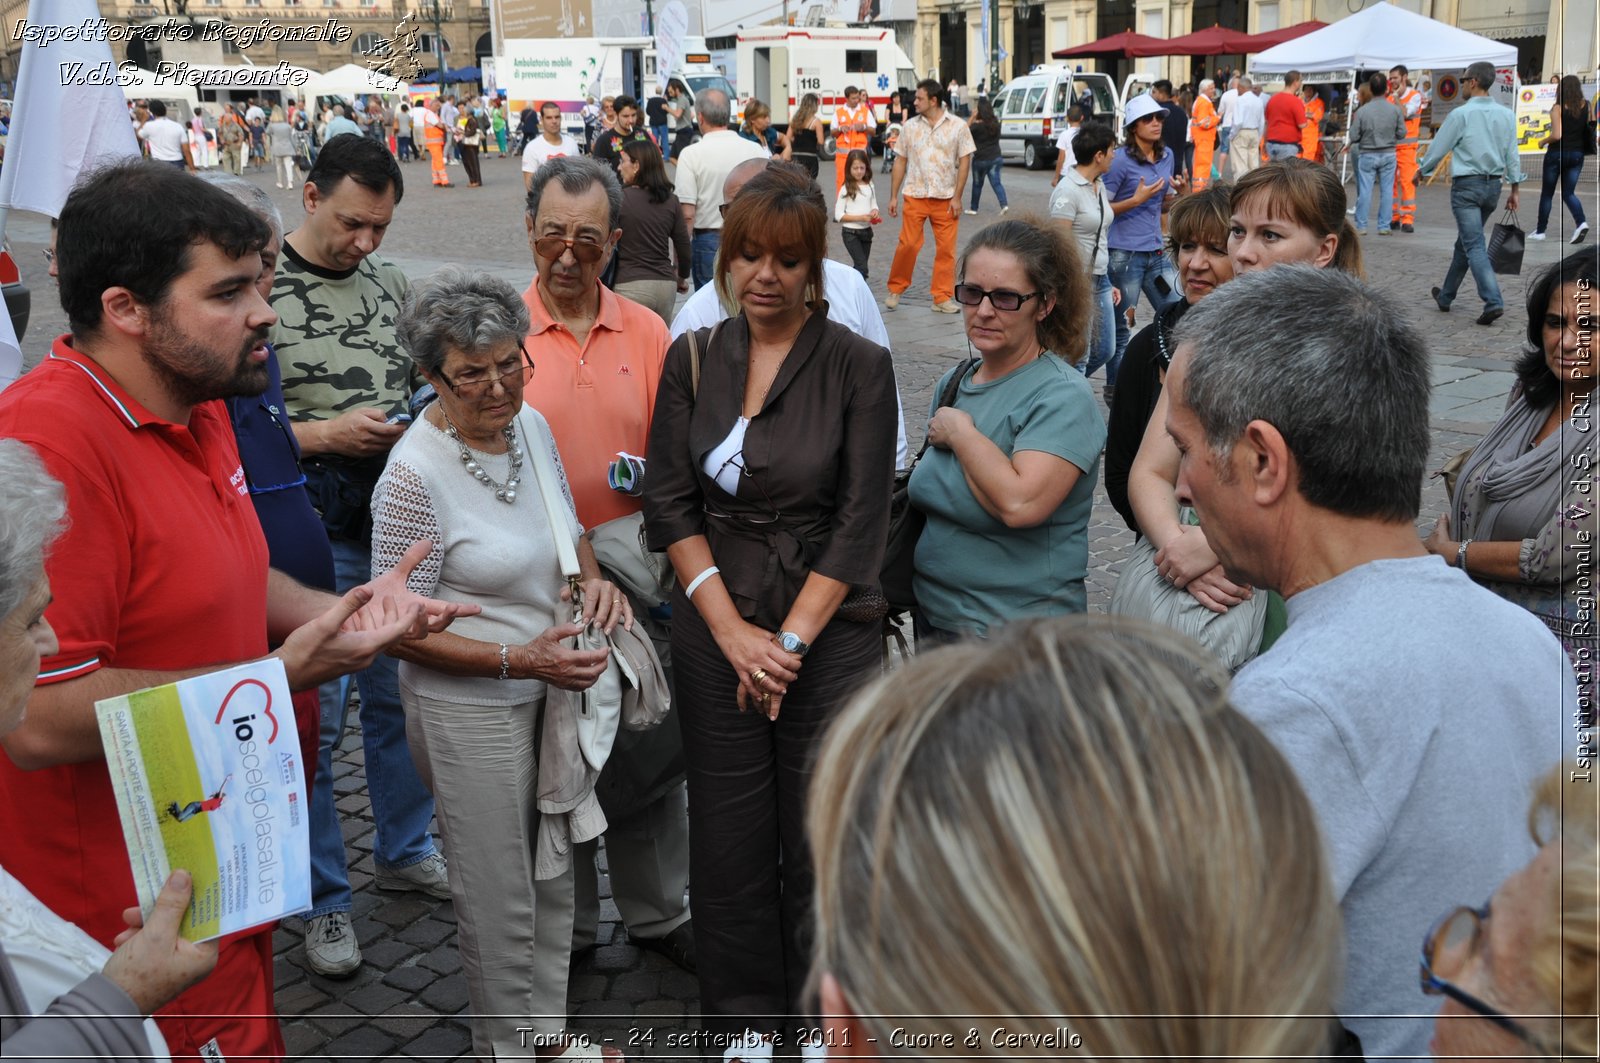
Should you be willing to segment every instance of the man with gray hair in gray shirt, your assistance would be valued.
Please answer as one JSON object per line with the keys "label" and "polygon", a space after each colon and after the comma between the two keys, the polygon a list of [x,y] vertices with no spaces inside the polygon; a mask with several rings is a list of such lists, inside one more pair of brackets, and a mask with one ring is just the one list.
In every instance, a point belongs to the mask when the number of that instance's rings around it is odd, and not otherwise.
{"label": "man with gray hair in gray shirt", "polygon": [[[1178,498],[1193,506],[1230,580],[1279,591],[1287,601],[1288,629],[1268,651],[1237,673],[1229,697],[1288,758],[1316,809],[1345,921],[1347,968],[1339,1015],[1368,1058],[1427,1055],[1434,1007],[1418,986],[1418,944],[1440,913],[1459,903],[1476,903],[1535,854],[1525,815],[1535,782],[1563,757],[1564,720],[1578,705],[1573,673],[1560,644],[1532,614],[1488,591],[1423,547],[1415,525],[1429,446],[1429,355],[1420,334],[1393,300],[1341,271],[1284,265],[1235,279],[1190,311],[1179,327],[1166,385],[1170,405],[1165,427],[1180,451]],[[1292,299],[1320,308],[1286,341],[1281,310]]]}
{"label": "man with gray hair in gray shirt", "polygon": [[1387,82],[1382,74],[1373,74],[1369,82],[1373,97],[1356,111],[1348,132],[1348,142],[1359,150],[1355,223],[1358,234],[1366,235],[1373,185],[1377,182],[1379,193],[1377,231],[1379,236],[1387,236],[1391,230],[1394,178],[1397,161],[1397,147],[1406,137],[1404,112],[1385,97]]}

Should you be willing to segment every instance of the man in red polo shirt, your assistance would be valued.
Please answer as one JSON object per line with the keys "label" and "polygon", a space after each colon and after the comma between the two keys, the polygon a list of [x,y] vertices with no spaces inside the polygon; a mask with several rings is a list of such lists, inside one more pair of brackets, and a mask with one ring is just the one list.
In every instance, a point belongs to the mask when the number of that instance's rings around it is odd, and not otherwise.
{"label": "man in red polo shirt", "polygon": [[1283,90],[1271,96],[1265,106],[1267,152],[1269,162],[1298,156],[1302,148],[1302,132],[1308,121],[1305,106],[1300,94],[1301,74],[1291,70],[1285,77]]}
{"label": "man in red polo shirt", "polygon": [[[269,229],[227,193],[173,168],[137,161],[99,171],[74,189],[61,214],[56,241],[60,294],[73,332],[58,339],[46,361],[0,394],[0,435],[28,443],[66,488],[69,525],[46,564],[55,599],[46,614],[58,637],[59,651],[44,661],[23,725],[4,739],[0,770],[0,862],[52,909],[109,947],[123,927],[120,912],[138,902],[93,710],[94,701],[266,655],[270,637],[296,691],[364,666],[395,641],[447,625],[463,608],[425,603],[388,577],[336,599],[269,570],[266,545],[248,493],[224,397],[261,391],[266,382],[266,335],[275,317],[256,287]],[[274,1012],[270,926],[222,939],[214,973],[182,994],[155,1016],[174,1055],[212,1059],[279,1058],[285,1049]],[[414,563],[432,546],[421,542],[407,556]]]}

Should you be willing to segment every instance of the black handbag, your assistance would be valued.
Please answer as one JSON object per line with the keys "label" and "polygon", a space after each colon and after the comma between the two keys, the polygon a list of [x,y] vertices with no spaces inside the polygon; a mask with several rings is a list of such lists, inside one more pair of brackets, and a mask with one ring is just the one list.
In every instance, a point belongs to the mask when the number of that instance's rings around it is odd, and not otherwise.
{"label": "black handbag", "polygon": [[[925,516],[911,504],[909,497],[909,481],[912,473],[929,446],[925,435],[924,443],[913,460],[903,472],[897,474],[894,482],[887,544],[880,573],[880,586],[892,613],[906,612],[917,606],[913,586],[915,549],[925,522]],[[939,407],[950,406],[955,400],[962,379],[980,359],[970,357],[952,374],[940,396]]]}
{"label": "black handbag", "polygon": [[1488,257],[1492,268],[1496,274],[1516,275],[1521,273],[1525,247],[1525,232],[1521,229],[1514,211],[1507,210],[1500,221],[1494,225],[1487,246]]}

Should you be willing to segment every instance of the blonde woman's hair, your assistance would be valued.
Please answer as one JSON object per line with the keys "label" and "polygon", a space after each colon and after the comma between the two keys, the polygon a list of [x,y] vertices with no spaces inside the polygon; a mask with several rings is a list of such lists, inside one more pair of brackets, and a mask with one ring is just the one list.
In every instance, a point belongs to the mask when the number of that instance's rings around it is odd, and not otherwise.
{"label": "blonde woman's hair", "polygon": [[1530,833],[1541,846],[1559,840],[1562,847],[1561,872],[1552,883],[1546,911],[1559,917],[1537,919],[1534,939],[1530,945],[1530,970],[1540,997],[1540,1009],[1560,1014],[1559,1032],[1548,1040],[1558,1043],[1563,1057],[1596,1059],[1599,1035],[1596,1016],[1600,1014],[1600,986],[1596,986],[1600,957],[1600,827],[1600,784],[1593,777],[1573,779],[1577,765],[1563,765],[1545,777],[1537,787],[1529,816]]}
{"label": "blonde woman's hair", "polygon": [[[810,794],[809,829],[816,869],[816,952],[811,988],[831,973],[853,1013],[885,1050],[895,1026],[919,1035],[951,1036],[951,1046],[906,1054],[1263,1058],[1319,1055],[1330,1037],[1342,950],[1341,924],[1310,804],[1283,756],[1226,698],[1227,675],[1194,643],[1148,625],[1104,616],[1020,622],[991,640],[929,652],[863,691],[840,715],[824,739]],[[1082,1039],[1081,1048],[1021,1049],[994,1044],[992,1028],[1047,1035],[1063,1024]]]}

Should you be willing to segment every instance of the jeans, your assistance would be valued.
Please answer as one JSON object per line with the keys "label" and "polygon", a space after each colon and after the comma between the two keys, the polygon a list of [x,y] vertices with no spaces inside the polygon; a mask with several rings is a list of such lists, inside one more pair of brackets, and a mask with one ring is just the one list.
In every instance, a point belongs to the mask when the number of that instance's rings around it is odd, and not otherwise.
{"label": "jeans", "polygon": [[1504,303],[1495,275],[1488,258],[1483,228],[1498,207],[1501,181],[1499,177],[1464,175],[1453,178],[1451,188],[1451,208],[1459,231],[1451,259],[1438,299],[1440,307],[1448,307],[1454,299],[1462,281],[1470,267],[1478,293],[1485,303],[1485,310],[1503,309]]}
{"label": "jeans", "polygon": [[1120,364],[1131,335],[1126,319],[1126,312],[1137,305],[1140,292],[1144,292],[1154,310],[1158,311],[1181,298],[1177,288],[1177,274],[1169,258],[1161,251],[1136,251],[1110,249],[1109,280],[1121,291],[1121,302],[1115,309],[1115,350],[1106,370],[1106,386],[1115,387]]}
{"label": "jeans", "polygon": [[971,210],[976,211],[979,206],[984,180],[988,179],[1002,208],[1008,205],[1007,195],[1001,180],[1001,169],[1003,165],[1003,158],[998,157],[992,160],[974,161],[971,166],[972,172]]}
{"label": "jeans", "polygon": [[1576,226],[1587,223],[1581,200],[1576,194],[1576,188],[1581,174],[1584,156],[1581,152],[1566,152],[1551,149],[1547,151],[1543,163],[1542,185],[1536,231],[1545,232],[1551,212],[1558,179],[1563,200],[1572,215]]}
{"label": "jeans", "polygon": [[1233,129],[1229,127],[1219,126],[1217,130],[1217,140],[1215,150],[1217,154],[1226,155],[1228,151],[1229,144],[1231,140]]}
{"label": "jeans", "polygon": [[1268,162],[1274,162],[1298,156],[1302,146],[1298,143],[1281,143],[1268,141],[1267,146]]}
{"label": "jeans", "polygon": [[[1113,299],[1113,287],[1109,274],[1093,276],[1094,286],[1091,302],[1090,331],[1086,357],[1079,365],[1080,372],[1090,377],[1098,368],[1111,364],[1116,356],[1117,308]],[[1114,381],[1115,369],[1108,369],[1107,382]]]}
{"label": "jeans", "polygon": [[1379,190],[1379,204],[1377,225],[1380,231],[1387,230],[1393,219],[1393,191],[1396,163],[1396,155],[1394,149],[1362,151],[1357,163],[1357,192],[1355,226],[1358,232],[1365,232],[1368,226],[1372,192],[1375,181]]}
{"label": "jeans", "polygon": [[852,263],[864,280],[869,277],[869,259],[874,233],[870,227],[858,229],[845,227],[841,230],[842,242],[851,259]]}
{"label": "jeans", "polygon": [[[378,867],[399,868],[417,863],[436,853],[428,829],[435,802],[419,777],[407,743],[404,716],[398,694],[398,661],[382,654],[368,668],[354,676],[360,694],[365,774],[376,827],[372,858]],[[334,800],[332,754],[344,732],[351,677],[346,676],[321,686],[321,737],[317,769],[311,794],[310,843],[312,902],[307,918],[352,908],[345,847]],[[332,545],[337,587],[341,593],[372,579],[368,545],[334,538]]]}
{"label": "jeans", "polygon": [[670,159],[671,149],[668,126],[662,123],[661,125],[651,125],[650,130],[652,136],[661,150],[664,160]]}
{"label": "jeans", "polygon": [[720,230],[696,231],[692,237],[692,251],[691,262],[694,288],[697,290],[711,281],[713,277],[716,255],[720,245]]}
{"label": "jeans", "polygon": [[400,161],[408,161],[419,157],[413,137],[409,136],[397,137],[397,145],[398,157]]}

